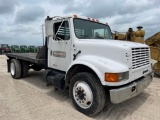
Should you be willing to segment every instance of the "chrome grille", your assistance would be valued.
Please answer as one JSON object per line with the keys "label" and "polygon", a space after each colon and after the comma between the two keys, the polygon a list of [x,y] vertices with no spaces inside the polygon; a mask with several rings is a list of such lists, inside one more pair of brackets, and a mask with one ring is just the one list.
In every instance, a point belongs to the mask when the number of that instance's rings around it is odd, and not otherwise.
{"label": "chrome grille", "polygon": [[135,69],[146,65],[150,64],[149,49],[150,48],[147,47],[143,48],[132,48],[132,69]]}

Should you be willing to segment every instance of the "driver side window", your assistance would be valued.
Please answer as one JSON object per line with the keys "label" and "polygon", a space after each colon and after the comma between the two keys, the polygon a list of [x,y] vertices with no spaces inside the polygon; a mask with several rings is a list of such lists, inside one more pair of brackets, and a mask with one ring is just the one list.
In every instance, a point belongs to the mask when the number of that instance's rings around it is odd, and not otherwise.
{"label": "driver side window", "polygon": [[60,40],[59,39],[65,40],[69,40],[70,38],[70,34],[69,25],[68,21],[64,21],[63,23],[61,22],[54,23],[54,31],[55,33],[54,34],[58,33],[57,34],[55,39],[56,39]]}

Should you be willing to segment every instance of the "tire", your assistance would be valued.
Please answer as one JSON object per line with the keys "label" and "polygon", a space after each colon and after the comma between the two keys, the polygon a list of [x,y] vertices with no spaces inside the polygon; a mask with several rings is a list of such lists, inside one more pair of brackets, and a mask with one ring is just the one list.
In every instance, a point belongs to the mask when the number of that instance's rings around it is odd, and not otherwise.
{"label": "tire", "polygon": [[105,91],[98,78],[94,75],[90,73],[84,72],[83,72],[75,75],[71,80],[69,90],[70,96],[73,103],[73,104],[78,111],[86,115],[91,116],[98,114],[104,107],[105,105],[106,100],[106,96]]}
{"label": "tire", "polygon": [[22,77],[26,77],[28,74],[29,69],[29,65],[28,62],[24,61],[21,62],[22,68],[21,78]]}
{"label": "tire", "polygon": [[19,79],[21,76],[21,66],[20,61],[16,59],[12,59],[10,65],[10,69],[12,78],[17,79]]}

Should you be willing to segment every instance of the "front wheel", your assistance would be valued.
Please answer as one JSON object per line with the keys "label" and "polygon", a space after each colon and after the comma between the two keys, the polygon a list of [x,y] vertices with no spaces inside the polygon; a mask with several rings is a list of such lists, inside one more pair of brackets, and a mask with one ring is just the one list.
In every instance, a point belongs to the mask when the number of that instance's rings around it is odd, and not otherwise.
{"label": "front wheel", "polygon": [[101,111],[105,105],[106,97],[105,91],[98,78],[94,75],[90,73],[84,72],[83,73],[79,73],[74,76],[71,80],[69,91],[71,99],[73,103],[77,110],[89,116],[91,116],[95,115]]}

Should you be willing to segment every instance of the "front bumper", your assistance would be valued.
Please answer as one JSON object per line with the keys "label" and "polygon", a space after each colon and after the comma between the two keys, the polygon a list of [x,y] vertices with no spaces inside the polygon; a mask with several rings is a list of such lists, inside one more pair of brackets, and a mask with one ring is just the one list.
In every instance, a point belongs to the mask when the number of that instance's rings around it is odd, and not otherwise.
{"label": "front bumper", "polygon": [[137,81],[138,82],[133,82],[132,84],[122,87],[115,89],[111,89],[110,92],[110,96],[111,102],[115,104],[120,103],[126,100],[136,96],[140,93],[147,87],[148,87],[148,86],[151,82],[153,78],[153,74],[152,72],[150,73],[143,78]]}

